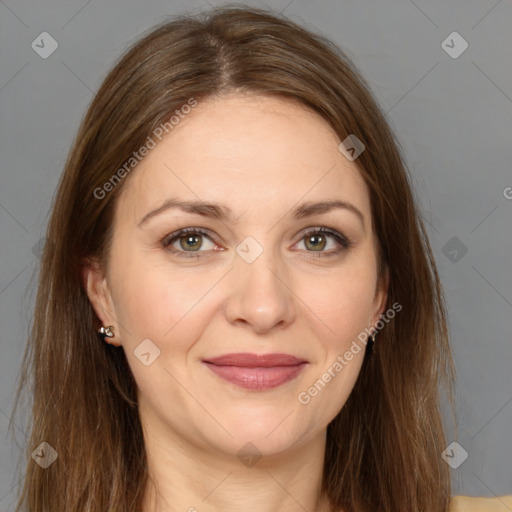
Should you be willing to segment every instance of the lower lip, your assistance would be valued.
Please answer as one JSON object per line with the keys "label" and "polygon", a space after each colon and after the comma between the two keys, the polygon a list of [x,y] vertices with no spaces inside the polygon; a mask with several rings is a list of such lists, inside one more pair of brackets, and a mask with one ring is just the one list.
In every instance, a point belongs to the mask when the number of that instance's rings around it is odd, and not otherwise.
{"label": "lower lip", "polygon": [[295,378],[300,373],[307,363],[303,363],[296,365],[290,366],[268,367],[270,368],[258,367],[253,368],[233,366],[221,366],[206,362],[204,363],[217,375],[221,378],[244,388],[259,391],[263,391],[277,387]]}

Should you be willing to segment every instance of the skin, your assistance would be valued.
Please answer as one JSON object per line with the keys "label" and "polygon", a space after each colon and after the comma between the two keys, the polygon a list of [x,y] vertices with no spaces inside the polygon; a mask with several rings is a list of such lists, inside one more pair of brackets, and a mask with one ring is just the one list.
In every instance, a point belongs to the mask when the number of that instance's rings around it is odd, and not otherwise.
{"label": "skin", "polygon": [[[298,394],[308,390],[365,329],[375,325],[385,306],[387,284],[377,277],[376,240],[371,220],[369,194],[358,168],[338,150],[339,138],[320,116],[293,102],[260,96],[233,94],[200,102],[126,179],[116,205],[113,241],[107,268],[84,268],[83,276],[88,295],[102,324],[114,326],[115,337],[109,341],[124,350],[138,387],[141,420],[153,486],[147,486],[143,511],[269,511],[328,510],[320,494],[327,426],[346,402],[361,368],[365,347],[307,404],[299,403]],[[233,352],[288,353],[309,361],[296,379],[266,391],[247,390],[217,377],[201,360]],[[171,208],[138,225],[143,217],[170,198],[220,203],[232,209],[233,220],[221,220]],[[301,203],[337,199],[350,203],[362,213],[363,221],[349,209],[337,209],[296,220],[290,213]],[[237,246],[250,235],[264,251],[250,264],[236,253]],[[187,246],[187,235],[163,248],[162,239],[186,226],[208,230],[209,236],[198,234]],[[147,338],[161,351],[159,357],[146,367],[133,352]],[[351,240],[346,249],[330,235],[304,236],[305,228],[329,227]],[[236,455],[250,441],[261,458],[249,468]]]}

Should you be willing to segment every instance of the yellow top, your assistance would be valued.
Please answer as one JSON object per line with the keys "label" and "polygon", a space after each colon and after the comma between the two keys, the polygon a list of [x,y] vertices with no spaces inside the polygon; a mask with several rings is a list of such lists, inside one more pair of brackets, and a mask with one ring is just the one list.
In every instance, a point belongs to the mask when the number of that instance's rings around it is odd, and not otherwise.
{"label": "yellow top", "polygon": [[494,498],[479,498],[463,496],[457,496],[452,498],[449,510],[449,512],[512,512],[512,495],[507,495]]}

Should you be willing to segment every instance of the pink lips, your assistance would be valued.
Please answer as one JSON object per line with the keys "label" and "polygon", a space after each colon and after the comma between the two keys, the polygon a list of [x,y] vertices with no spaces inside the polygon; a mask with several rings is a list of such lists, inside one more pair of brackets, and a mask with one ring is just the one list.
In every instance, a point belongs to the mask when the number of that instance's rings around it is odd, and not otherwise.
{"label": "pink lips", "polygon": [[244,388],[254,390],[261,391],[277,387],[293,379],[298,375],[308,362],[308,361],[286,354],[269,354],[261,355],[246,353],[234,353],[218,357],[208,359],[203,361],[212,371],[222,378]]}

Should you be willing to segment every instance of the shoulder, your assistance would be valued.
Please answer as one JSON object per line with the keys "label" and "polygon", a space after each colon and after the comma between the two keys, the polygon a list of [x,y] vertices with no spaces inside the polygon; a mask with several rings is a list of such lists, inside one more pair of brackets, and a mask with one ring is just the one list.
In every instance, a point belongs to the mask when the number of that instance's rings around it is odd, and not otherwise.
{"label": "shoulder", "polygon": [[510,512],[512,509],[512,495],[507,495],[494,498],[482,498],[478,497],[456,496],[451,499],[449,512]]}

